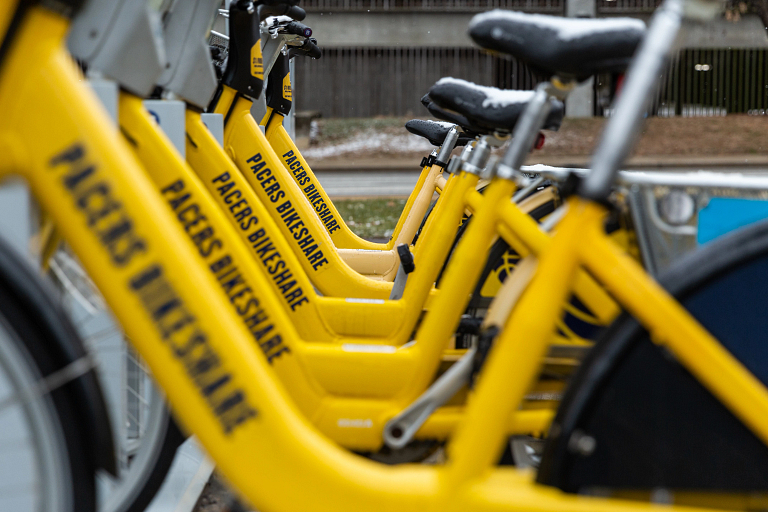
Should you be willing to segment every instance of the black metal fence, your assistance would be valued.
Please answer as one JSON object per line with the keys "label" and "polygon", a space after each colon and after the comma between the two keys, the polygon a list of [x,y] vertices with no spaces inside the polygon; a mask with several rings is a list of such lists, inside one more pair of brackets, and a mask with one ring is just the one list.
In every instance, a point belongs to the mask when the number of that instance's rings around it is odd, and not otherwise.
{"label": "black metal fence", "polygon": [[[320,110],[325,117],[369,117],[379,115],[426,115],[419,100],[438,79],[445,76],[463,78],[479,84],[512,89],[532,89],[541,79],[519,62],[488,55],[476,49],[432,48],[334,48],[325,50],[321,60],[297,59],[294,88],[298,110]],[[768,108],[768,54],[766,49],[687,49],[669,63],[660,87],[649,110],[649,114],[662,116],[683,115],[709,116],[730,113],[764,113]],[[595,115],[610,115],[610,105],[619,77],[599,76],[595,83]]]}
{"label": "black metal fence", "polygon": [[560,14],[564,13],[565,0],[303,0],[301,6],[308,12],[357,12],[380,11],[430,11],[437,10],[451,12],[481,12],[496,8],[532,12],[555,14]]}
{"label": "black metal fence", "polygon": [[466,79],[482,85],[492,85],[507,88],[532,89],[539,80],[525,66],[513,61],[509,61],[469,48],[326,48],[320,60],[297,59],[294,86],[297,110],[320,110],[324,117],[369,117],[379,115],[427,115],[419,100],[438,79],[447,76]]}
{"label": "black metal fence", "polygon": [[678,58],[671,62],[666,73],[666,79],[658,95],[656,113],[661,114],[674,108],[676,115],[692,115],[699,111],[699,115],[723,115],[727,113],[754,113],[768,108],[768,61],[766,49],[691,49],[680,52]]}
{"label": "black metal fence", "polygon": [[621,15],[650,13],[663,2],[660,0],[597,0],[597,12],[602,15],[621,14]]}
{"label": "black metal fence", "polygon": [[[682,51],[668,64],[661,83],[648,110],[648,115],[661,116],[721,116],[731,113],[764,114],[768,107],[768,50],[762,49],[687,49]],[[612,114],[605,96],[616,86],[617,77],[598,76],[596,92],[596,116]]]}

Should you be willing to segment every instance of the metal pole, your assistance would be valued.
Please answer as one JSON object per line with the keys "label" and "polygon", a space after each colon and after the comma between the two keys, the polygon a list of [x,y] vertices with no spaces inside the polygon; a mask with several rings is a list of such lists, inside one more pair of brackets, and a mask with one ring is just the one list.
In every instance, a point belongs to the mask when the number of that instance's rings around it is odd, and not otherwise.
{"label": "metal pole", "polygon": [[606,125],[603,131],[600,143],[592,159],[591,165],[592,171],[581,184],[579,192],[581,196],[601,202],[608,197],[616,173],[633,147],[651,98],[667,60],[668,55],[676,49],[675,43],[684,17],[683,8],[684,0],[666,0],[652,18],[650,27],[630,67],[621,93],[616,103],[615,112]]}

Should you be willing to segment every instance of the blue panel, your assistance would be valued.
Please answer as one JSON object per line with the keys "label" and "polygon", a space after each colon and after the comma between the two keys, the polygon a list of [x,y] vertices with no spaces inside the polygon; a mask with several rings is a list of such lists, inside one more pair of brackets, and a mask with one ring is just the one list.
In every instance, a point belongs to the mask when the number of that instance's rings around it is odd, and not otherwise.
{"label": "blue panel", "polygon": [[728,198],[712,198],[707,206],[698,213],[698,229],[697,240],[700,245],[740,227],[768,218],[768,201],[759,200]]}

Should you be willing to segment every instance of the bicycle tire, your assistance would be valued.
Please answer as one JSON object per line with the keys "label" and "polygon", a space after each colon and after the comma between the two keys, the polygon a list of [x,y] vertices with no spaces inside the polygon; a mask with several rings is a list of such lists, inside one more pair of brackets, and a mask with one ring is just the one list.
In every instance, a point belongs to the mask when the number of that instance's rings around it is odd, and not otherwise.
{"label": "bicycle tire", "polygon": [[[35,494],[48,494],[58,487],[61,492],[54,498],[43,497],[44,503],[35,509],[47,512],[57,510],[69,512],[91,512],[96,510],[94,470],[88,458],[84,457],[86,440],[82,439],[81,426],[77,422],[78,415],[72,413],[74,407],[67,383],[49,392],[21,399],[21,407],[29,408],[36,404],[48,410],[42,413],[47,419],[47,432],[42,436],[57,453],[49,455],[48,460],[39,460],[38,465],[43,472],[55,474],[56,481],[42,487]],[[39,326],[34,314],[18,302],[4,287],[0,288],[0,371],[5,370],[5,374],[17,373],[16,381],[20,375],[27,374],[26,380],[34,379],[23,387],[29,391],[31,385],[54,372],[60,370],[54,362],[55,358],[49,353],[48,343]],[[18,458],[14,456],[12,472],[20,468]],[[29,431],[32,437],[44,426],[40,424]]]}
{"label": "bicycle tire", "polygon": [[[159,449],[153,450],[153,463],[145,466],[148,470],[142,479],[138,492],[133,495],[130,501],[125,503],[125,508],[118,509],[125,512],[141,512],[145,510],[154,498],[164,482],[174,460],[178,447],[186,440],[186,436],[182,433],[172,417],[169,416],[162,442],[157,445]],[[118,510],[114,507],[108,510]]]}

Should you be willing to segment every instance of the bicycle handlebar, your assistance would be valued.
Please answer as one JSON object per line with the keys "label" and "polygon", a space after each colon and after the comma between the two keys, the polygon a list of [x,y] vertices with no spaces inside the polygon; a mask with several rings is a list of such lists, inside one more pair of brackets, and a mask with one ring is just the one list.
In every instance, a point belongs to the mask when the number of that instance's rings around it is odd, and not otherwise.
{"label": "bicycle handlebar", "polygon": [[313,38],[307,38],[301,47],[291,47],[288,53],[288,58],[290,59],[297,56],[304,56],[316,59],[320,59],[322,56],[322,51],[317,44],[317,40]]}
{"label": "bicycle handlebar", "polygon": [[292,21],[287,24],[282,30],[282,32],[289,34],[299,35],[308,38],[312,35],[312,29],[309,27],[297,21]]}

